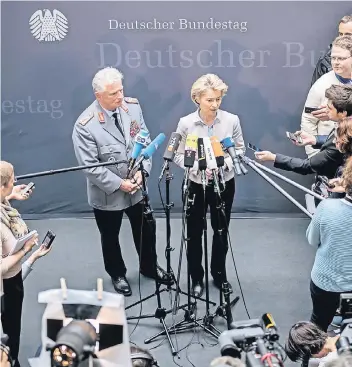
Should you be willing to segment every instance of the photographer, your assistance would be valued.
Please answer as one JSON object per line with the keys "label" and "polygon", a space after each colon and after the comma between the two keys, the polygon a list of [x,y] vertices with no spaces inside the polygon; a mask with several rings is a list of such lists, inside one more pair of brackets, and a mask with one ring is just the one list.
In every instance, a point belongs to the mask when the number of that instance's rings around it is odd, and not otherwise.
{"label": "photographer", "polygon": [[[319,152],[310,158],[303,159],[290,157],[280,154],[275,154],[269,151],[256,152],[255,156],[259,162],[270,161],[274,161],[274,167],[288,171],[292,171],[304,175],[315,173],[331,179],[335,177],[339,168],[344,162],[344,155],[349,156],[352,152],[352,147],[347,147],[343,153],[336,145],[335,140],[334,129],[333,129],[321,147]],[[342,86],[334,85],[325,91],[325,95],[328,100],[328,111],[329,119],[337,122],[337,127],[341,121],[347,117],[352,116],[352,86]],[[310,144],[314,145],[321,144],[321,139],[304,132],[296,132],[296,135],[300,135],[302,139],[301,145],[305,145]]]}
{"label": "photographer", "polygon": [[[345,187],[346,195],[344,199],[326,199],[319,204],[306,233],[309,244],[317,248],[314,264],[311,273],[311,280],[310,289],[313,306],[311,321],[317,325],[324,331],[326,331],[334,316],[335,312],[339,305],[340,293],[352,292],[352,254],[351,250],[352,228],[352,157],[350,157],[347,162],[342,175],[343,185]],[[337,137],[337,146],[341,147],[344,143]],[[338,131],[344,127],[344,121],[337,130]],[[349,145],[352,142],[352,138],[350,135],[349,140]],[[352,133],[352,129],[350,125],[350,133]]]}
{"label": "photographer", "polygon": [[321,330],[318,326],[311,322],[303,321],[295,324],[290,328],[288,339],[285,346],[285,350],[288,357],[292,362],[303,361],[307,361],[312,358],[315,358],[319,360],[311,360],[309,364],[312,365],[323,365],[326,361],[337,358],[336,345],[339,336],[329,337],[327,333]]}
{"label": "photographer", "polygon": [[24,293],[23,290],[23,279],[27,277],[30,272],[35,261],[48,253],[51,249],[46,249],[43,245],[31,255],[21,270],[21,261],[32,249],[37,242],[37,237],[27,241],[22,249],[13,255],[8,255],[18,239],[28,233],[28,229],[17,210],[10,205],[8,198],[16,198],[19,190],[14,190],[14,184],[15,180],[13,167],[9,162],[1,161],[0,164],[1,188],[1,220],[0,243],[2,256],[1,263],[1,275],[3,279],[3,301],[4,309],[1,314],[1,319],[4,332],[9,336],[8,344],[11,354],[15,366],[19,366],[18,357],[20,338],[22,306]]}

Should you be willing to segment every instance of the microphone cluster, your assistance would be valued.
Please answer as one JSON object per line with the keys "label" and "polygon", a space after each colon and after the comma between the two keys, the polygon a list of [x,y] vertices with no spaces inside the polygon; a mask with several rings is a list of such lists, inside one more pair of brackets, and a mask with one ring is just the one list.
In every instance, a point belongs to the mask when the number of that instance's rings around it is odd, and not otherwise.
{"label": "microphone cluster", "polygon": [[[200,171],[203,186],[206,186],[206,169],[211,170],[216,188],[219,189],[218,180],[218,172],[221,184],[225,187],[224,170],[225,161],[223,152],[227,152],[232,159],[234,166],[236,175],[246,174],[248,172],[240,160],[233,140],[230,136],[220,141],[216,136],[200,138],[196,135],[192,134],[188,134],[186,138],[184,153],[184,167],[189,170],[194,167],[196,160],[196,156],[198,153],[198,170]],[[148,145],[149,135],[147,131],[141,130],[136,136],[134,145],[131,157],[128,163],[127,177],[145,160],[149,160],[165,139],[165,134],[161,133],[152,141]],[[169,163],[173,160],[181,142],[182,138],[181,134],[174,132],[171,135],[163,156],[164,162],[159,179],[161,180]]]}

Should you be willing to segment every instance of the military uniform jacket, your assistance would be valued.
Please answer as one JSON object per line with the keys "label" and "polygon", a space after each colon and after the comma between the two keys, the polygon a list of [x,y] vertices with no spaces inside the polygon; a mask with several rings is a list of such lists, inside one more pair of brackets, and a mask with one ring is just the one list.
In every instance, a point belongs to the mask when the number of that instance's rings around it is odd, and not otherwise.
{"label": "military uniform jacket", "polygon": [[[111,161],[125,161],[125,163],[88,169],[84,170],[87,180],[87,192],[89,205],[96,209],[107,210],[122,210],[135,204],[141,201],[142,197],[141,189],[132,195],[119,189],[122,181],[127,175],[128,160],[130,159],[134,144],[134,139],[140,130],[148,131],[143,118],[142,111],[137,99],[125,97],[122,107],[118,108],[121,117],[124,134],[123,136],[116,126],[114,118],[109,116],[96,100],[80,115],[75,124],[72,136],[73,143],[76,157],[80,165],[87,165]],[[143,163],[145,171],[150,173],[151,167],[151,160],[145,160]]]}

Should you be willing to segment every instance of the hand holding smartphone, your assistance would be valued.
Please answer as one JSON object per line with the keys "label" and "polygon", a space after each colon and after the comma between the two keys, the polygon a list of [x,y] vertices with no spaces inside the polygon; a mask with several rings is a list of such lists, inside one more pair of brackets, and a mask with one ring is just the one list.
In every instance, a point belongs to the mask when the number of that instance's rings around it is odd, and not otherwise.
{"label": "hand holding smartphone", "polygon": [[294,142],[295,143],[302,144],[302,138],[298,135],[296,135],[292,133],[287,131],[286,134],[287,138]]}
{"label": "hand holding smartphone", "polygon": [[247,146],[248,148],[249,149],[255,152],[261,152],[262,150],[254,145],[250,143],[249,142]]}
{"label": "hand holding smartphone", "polygon": [[22,190],[21,194],[24,196],[29,194],[29,192],[35,188],[35,184],[32,182],[31,182]]}
{"label": "hand holding smartphone", "polygon": [[46,234],[46,235],[42,243],[46,248],[50,248],[56,236],[56,234],[54,234],[50,229]]}
{"label": "hand holding smartphone", "polygon": [[311,113],[320,109],[322,108],[320,107],[308,107],[306,106],[304,110],[305,113]]}

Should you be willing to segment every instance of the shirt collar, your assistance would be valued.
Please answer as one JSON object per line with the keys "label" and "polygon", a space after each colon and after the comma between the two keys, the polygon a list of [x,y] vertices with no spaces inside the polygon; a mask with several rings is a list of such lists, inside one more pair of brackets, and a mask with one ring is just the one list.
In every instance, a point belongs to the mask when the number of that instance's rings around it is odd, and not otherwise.
{"label": "shirt collar", "polygon": [[[208,126],[210,125],[206,125],[203,121],[200,116],[200,110],[199,107],[195,113],[195,117],[194,121],[196,125],[202,125],[210,127]],[[221,111],[219,110],[218,110],[214,121],[212,125],[209,126],[212,126],[216,124],[216,123],[220,123],[220,119],[219,116]]]}
{"label": "shirt collar", "polygon": [[99,104],[101,108],[108,116],[108,117],[112,118],[112,115],[116,112],[118,114],[119,114],[119,110],[117,109],[114,111],[107,110],[104,108]]}

